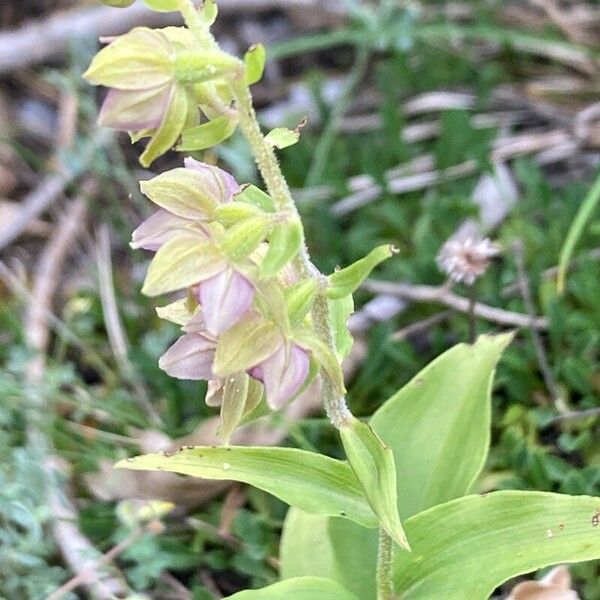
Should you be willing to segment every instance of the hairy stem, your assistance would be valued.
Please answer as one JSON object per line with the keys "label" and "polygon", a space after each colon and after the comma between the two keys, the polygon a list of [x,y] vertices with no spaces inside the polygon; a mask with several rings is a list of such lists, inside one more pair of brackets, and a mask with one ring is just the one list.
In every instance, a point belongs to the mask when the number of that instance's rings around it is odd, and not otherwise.
{"label": "hairy stem", "polygon": [[[260,172],[268,191],[280,210],[289,212],[295,216],[300,216],[280,167],[273,148],[265,139],[260,129],[248,87],[239,83],[231,87],[238,106],[241,130],[250,145]],[[324,374],[323,379],[323,399],[326,412],[333,425],[338,428],[347,423],[352,416],[346,405],[344,397],[337,392],[334,383]],[[335,352],[333,336],[330,321],[327,300],[324,295],[319,295],[312,311],[313,323],[318,334],[331,350]],[[311,263],[309,254],[303,239],[299,256],[294,265],[302,276],[315,278],[321,284],[322,276]]]}
{"label": "hairy stem", "polygon": [[377,600],[394,600],[393,575],[393,539],[380,527],[379,534],[379,540],[376,577],[377,595]]}
{"label": "hairy stem", "polygon": [[181,13],[188,28],[194,35],[198,43],[202,46],[216,46],[216,43],[208,26],[202,18],[191,0],[178,0],[178,6]]}

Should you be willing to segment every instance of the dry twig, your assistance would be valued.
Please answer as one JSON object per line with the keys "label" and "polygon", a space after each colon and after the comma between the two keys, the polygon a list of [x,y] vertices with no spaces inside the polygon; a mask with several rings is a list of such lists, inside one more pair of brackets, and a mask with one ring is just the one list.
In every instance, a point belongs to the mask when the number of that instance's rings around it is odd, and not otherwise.
{"label": "dry twig", "polygon": [[[542,338],[536,328],[532,326],[530,330],[532,342],[535,350],[543,380],[550,395],[557,411],[561,414],[565,409],[565,405],[549,362]],[[513,242],[513,248],[518,277],[518,283],[521,295],[527,312],[532,323],[535,319],[535,309],[528,278],[526,272],[523,251],[523,245],[520,239]]]}
{"label": "dry twig", "polygon": [[[469,313],[469,300],[450,291],[444,286],[415,285],[404,283],[398,283],[369,279],[363,285],[364,289],[376,293],[389,294],[419,302],[435,302],[445,305],[463,313]],[[548,320],[543,317],[537,317],[533,319],[527,315],[501,309],[476,302],[474,306],[474,312],[475,316],[506,326],[521,327],[533,327],[537,329],[544,330],[548,328]]]}

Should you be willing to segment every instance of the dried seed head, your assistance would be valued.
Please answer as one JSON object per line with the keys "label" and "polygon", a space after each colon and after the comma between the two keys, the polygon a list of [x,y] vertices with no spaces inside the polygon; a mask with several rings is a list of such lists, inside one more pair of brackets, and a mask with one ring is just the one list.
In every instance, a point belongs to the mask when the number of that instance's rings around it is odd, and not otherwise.
{"label": "dried seed head", "polygon": [[437,263],[441,271],[448,275],[453,282],[463,282],[468,285],[472,285],[476,280],[485,273],[492,258],[500,253],[500,247],[489,239],[470,234],[462,236],[450,238],[442,247],[437,257]]}

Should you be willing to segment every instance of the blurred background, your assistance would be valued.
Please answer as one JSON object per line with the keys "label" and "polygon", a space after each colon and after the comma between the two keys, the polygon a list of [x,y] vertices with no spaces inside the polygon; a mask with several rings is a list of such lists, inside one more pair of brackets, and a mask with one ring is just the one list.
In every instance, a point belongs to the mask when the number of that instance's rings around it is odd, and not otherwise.
{"label": "blurred background", "polygon": [[[501,361],[495,385],[492,448],[480,489],[530,489],[600,495],[600,218],[594,213],[578,236],[564,295],[556,295],[556,263],[569,226],[600,170],[600,5],[594,0],[353,1],[349,0],[221,0],[215,34],[227,50],[241,54],[256,41],[266,45],[269,59],[264,79],[253,91],[264,128],[295,125],[307,116],[299,143],[279,153],[305,221],[310,253],[325,272],[358,259],[378,243],[393,242],[401,248],[356,295],[357,311],[350,321],[357,344],[345,367],[353,413],[366,417],[433,358],[455,343],[468,340],[471,326],[479,333],[517,329],[517,336]],[[279,531],[287,508],[269,495],[243,486],[186,479],[170,474],[114,471],[111,464],[128,455],[214,440],[215,412],[204,405],[204,384],[173,380],[158,369],[157,358],[178,335],[176,326],[156,318],[153,302],[139,294],[149,255],[128,248],[131,230],[152,210],[136,183],[153,175],[136,163],[140,151],[123,136],[96,129],[95,120],[102,93],[80,79],[99,45],[98,37],[119,35],[134,26],[179,24],[175,14],[153,14],[139,1],[123,11],[82,0],[0,0],[0,36],[0,597],[7,600],[132,597],[136,593],[152,599],[210,600],[277,580]],[[304,401],[243,430],[239,443],[284,444],[341,455],[337,439],[316,404]],[[501,246],[500,254],[474,286],[448,285],[435,260],[446,240],[475,229]],[[196,156],[230,169],[240,182],[259,181],[247,147],[238,134],[216,151]],[[600,600],[599,565],[587,563],[573,566],[574,586],[584,600]],[[152,165],[153,173],[182,164],[182,157],[173,151]],[[142,504],[142,500],[162,500],[172,505]],[[496,592],[504,598],[514,581]],[[165,516],[148,519],[153,510]]]}

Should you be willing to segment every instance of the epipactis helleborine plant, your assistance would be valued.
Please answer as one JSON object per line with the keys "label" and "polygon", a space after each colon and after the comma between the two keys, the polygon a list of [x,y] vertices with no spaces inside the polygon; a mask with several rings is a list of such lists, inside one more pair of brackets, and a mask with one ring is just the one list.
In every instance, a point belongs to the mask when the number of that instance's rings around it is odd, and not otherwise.
{"label": "epipactis helleborine plant", "polygon": [[[253,46],[242,61],[220,50],[208,28],[218,13],[215,2],[207,0],[199,11],[187,0],[147,0],[147,4],[156,10],[181,10],[188,27],[170,27],[156,30],[140,27],[114,39],[97,54],[84,76],[89,82],[109,88],[100,111],[99,124],[129,132],[132,141],[150,138],[139,160],[145,166],[173,147],[191,153],[220,143],[240,127],[251,147],[269,193],[250,185],[239,185],[229,173],[188,156],[182,168],[176,168],[141,183],[142,192],[159,208],[133,232],[131,247],[154,252],[142,291],[150,296],[181,292],[181,297],[158,309],[159,316],[182,326],[182,336],[160,357],[159,366],[176,378],[208,380],[207,403],[221,406],[221,435],[227,443],[232,432],[263,400],[270,409],[279,409],[292,401],[316,378],[320,378],[325,409],[337,428],[361,427],[346,407],[341,362],[351,347],[345,322],[352,309],[352,293],[376,265],[396,252],[392,245],[380,246],[356,263],[327,277],[320,274],[310,261],[299,216],[272,149],[295,142],[299,133],[280,128],[263,137],[252,107],[249,86],[261,78],[266,54],[262,45]],[[407,545],[396,518],[392,537]],[[372,432],[371,443],[384,447]]]}

